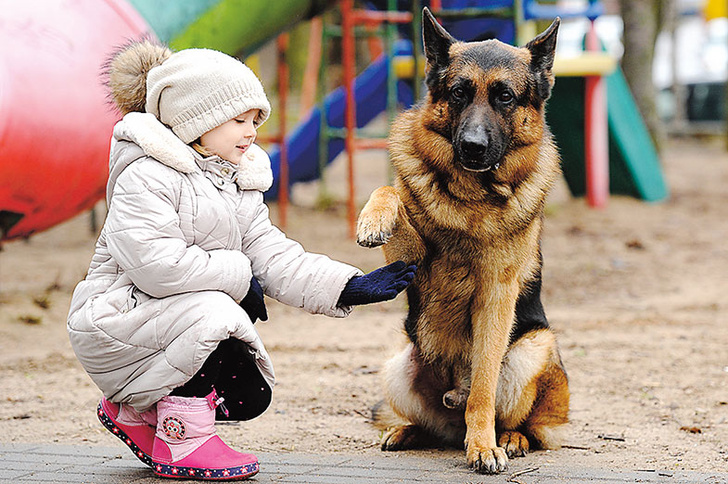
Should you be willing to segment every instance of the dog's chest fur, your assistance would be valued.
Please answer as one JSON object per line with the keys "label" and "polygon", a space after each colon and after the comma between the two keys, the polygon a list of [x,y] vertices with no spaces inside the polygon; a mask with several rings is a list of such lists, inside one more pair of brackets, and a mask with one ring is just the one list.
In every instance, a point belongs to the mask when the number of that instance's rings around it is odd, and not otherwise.
{"label": "dog's chest fur", "polygon": [[472,344],[472,314],[478,310],[477,306],[494,300],[495,281],[515,277],[522,283],[532,278],[540,263],[537,259],[543,201],[552,181],[544,177],[542,190],[536,190],[540,199],[534,200],[531,193],[521,193],[517,186],[503,185],[492,175],[440,169],[452,164],[452,147],[444,138],[423,128],[416,108],[400,116],[393,131],[400,134],[392,138],[390,151],[397,174],[395,184],[411,224],[424,242],[425,252],[418,269],[418,275],[408,292],[410,309],[405,328],[411,340],[422,348],[423,354],[450,362],[466,360]]}

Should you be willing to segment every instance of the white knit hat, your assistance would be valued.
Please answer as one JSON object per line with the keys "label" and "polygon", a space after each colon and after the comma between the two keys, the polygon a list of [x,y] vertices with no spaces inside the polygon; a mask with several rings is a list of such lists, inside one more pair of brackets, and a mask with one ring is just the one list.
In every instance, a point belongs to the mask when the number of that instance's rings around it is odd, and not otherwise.
{"label": "white knit hat", "polygon": [[187,49],[172,54],[162,63],[149,71],[146,81],[146,112],[153,114],[163,123],[170,127],[183,142],[189,143],[197,139],[203,134],[251,109],[260,109],[258,124],[263,123],[269,116],[271,108],[261,83],[252,71],[240,61],[223,53],[207,49]]}

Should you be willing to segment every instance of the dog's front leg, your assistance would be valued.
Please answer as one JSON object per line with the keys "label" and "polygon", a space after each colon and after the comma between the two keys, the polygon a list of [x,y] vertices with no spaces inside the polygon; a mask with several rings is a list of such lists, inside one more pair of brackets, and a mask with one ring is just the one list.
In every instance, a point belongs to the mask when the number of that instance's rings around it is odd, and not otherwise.
{"label": "dog's front leg", "polygon": [[357,226],[357,243],[365,247],[374,247],[383,246],[385,257],[388,263],[401,260],[407,263],[417,263],[424,257],[425,247],[421,238],[410,222],[405,207],[395,188],[390,186],[385,186],[377,189],[371,194],[369,199],[359,215]]}
{"label": "dog's front leg", "polygon": [[467,431],[465,440],[467,461],[470,467],[481,473],[498,473],[506,470],[508,460],[505,450],[497,446],[495,427],[495,405],[497,385],[500,372],[501,363],[507,349],[508,340],[515,312],[515,304],[518,293],[518,285],[516,281],[503,281],[495,277],[484,285],[489,290],[475,298],[472,318],[473,337],[471,389],[466,408],[465,417]]}

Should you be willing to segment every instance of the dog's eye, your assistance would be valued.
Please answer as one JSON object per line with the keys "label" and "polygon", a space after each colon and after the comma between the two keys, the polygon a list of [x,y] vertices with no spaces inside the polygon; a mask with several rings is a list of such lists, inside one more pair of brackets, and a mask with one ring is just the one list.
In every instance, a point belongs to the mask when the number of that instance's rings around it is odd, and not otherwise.
{"label": "dog's eye", "polygon": [[498,101],[503,104],[510,104],[514,99],[514,95],[512,91],[508,90],[503,90],[498,96]]}
{"label": "dog's eye", "polygon": [[466,95],[465,91],[462,87],[458,86],[455,86],[451,91],[451,95],[453,99],[457,101],[461,101],[465,99]]}

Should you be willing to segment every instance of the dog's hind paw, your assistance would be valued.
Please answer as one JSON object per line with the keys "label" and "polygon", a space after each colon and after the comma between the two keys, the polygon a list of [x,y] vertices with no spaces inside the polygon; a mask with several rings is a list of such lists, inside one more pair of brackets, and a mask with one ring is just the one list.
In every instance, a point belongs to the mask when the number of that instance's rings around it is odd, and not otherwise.
{"label": "dog's hind paw", "polygon": [[381,449],[384,451],[397,451],[425,447],[431,440],[431,436],[423,429],[416,425],[409,424],[407,425],[395,426],[386,431],[381,440]]}
{"label": "dog's hind paw", "polygon": [[498,445],[504,449],[509,458],[522,457],[528,453],[530,449],[529,441],[524,435],[519,432],[511,430],[502,432],[498,439]]}

